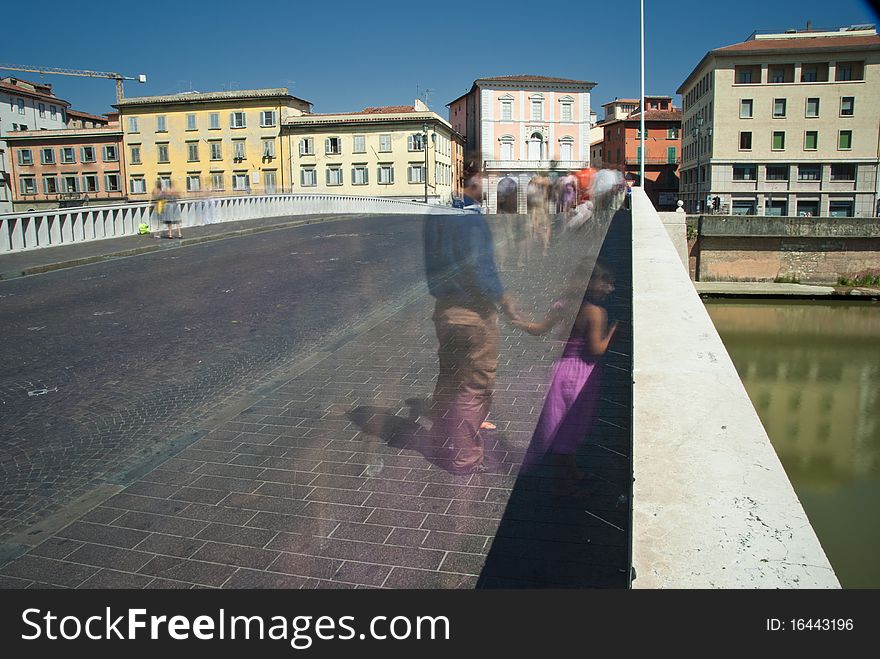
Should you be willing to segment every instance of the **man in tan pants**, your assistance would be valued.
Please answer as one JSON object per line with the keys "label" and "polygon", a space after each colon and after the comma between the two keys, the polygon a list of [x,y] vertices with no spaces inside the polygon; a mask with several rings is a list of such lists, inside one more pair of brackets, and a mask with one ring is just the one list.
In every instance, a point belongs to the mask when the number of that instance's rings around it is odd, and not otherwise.
{"label": "man in tan pants", "polygon": [[503,290],[495,266],[492,236],[479,204],[481,193],[481,179],[477,170],[466,180],[464,209],[474,211],[466,215],[427,217],[425,221],[425,259],[429,290],[436,299],[433,317],[438,341],[439,373],[434,392],[432,410],[433,434],[450,451],[449,470],[458,474],[480,473],[487,470],[483,462],[483,442],[479,429],[488,416],[494,387],[500,338],[498,320],[499,307],[511,320],[520,320],[515,304]]}

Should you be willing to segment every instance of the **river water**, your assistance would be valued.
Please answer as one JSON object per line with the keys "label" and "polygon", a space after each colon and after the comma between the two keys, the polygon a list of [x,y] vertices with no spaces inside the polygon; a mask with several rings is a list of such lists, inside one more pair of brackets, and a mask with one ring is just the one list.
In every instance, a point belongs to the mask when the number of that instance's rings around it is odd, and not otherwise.
{"label": "river water", "polygon": [[880,588],[880,354],[880,303],[839,301],[707,300],[707,309],[743,381],[756,410],[843,587],[848,588]]}

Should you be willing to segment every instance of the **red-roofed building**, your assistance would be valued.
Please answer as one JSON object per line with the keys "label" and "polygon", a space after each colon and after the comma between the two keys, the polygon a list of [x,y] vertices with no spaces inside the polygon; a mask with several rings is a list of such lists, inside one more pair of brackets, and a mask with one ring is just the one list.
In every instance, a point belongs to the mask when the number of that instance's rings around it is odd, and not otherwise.
{"label": "red-roofed building", "polygon": [[[645,190],[658,210],[674,210],[678,199],[679,185],[678,169],[680,157],[680,141],[681,111],[673,106],[671,96],[645,96],[645,103],[647,110],[645,117]],[[604,105],[606,118],[601,124],[604,130],[602,167],[621,170],[627,180],[639,186],[641,149],[640,131],[641,115],[638,99],[618,99]],[[626,108],[632,108],[627,114],[623,114]]]}
{"label": "red-roofed building", "polygon": [[484,176],[484,206],[488,212],[495,212],[499,208],[497,189],[501,181],[508,195],[500,206],[522,212],[527,210],[527,188],[530,181],[543,172],[556,176],[581,169],[590,162],[590,93],[595,83],[581,80],[533,75],[507,75],[476,79],[469,91],[448,104],[450,122],[455,130],[465,136],[465,151],[481,160]]}
{"label": "red-roofed building", "polygon": [[39,83],[14,77],[0,78],[0,213],[13,211],[12,176],[13,165],[5,138],[12,132],[30,130],[55,130],[64,129],[66,125],[66,113],[70,103],[55,96],[50,84]]}
{"label": "red-roofed building", "polygon": [[855,26],[833,30],[805,29],[781,33],[753,34],[748,40],[709,51],[677,90],[683,97],[681,195],[689,212],[711,211],[749,215],[874,217],[878,212],[880,126],[880,38],[873,26]]}

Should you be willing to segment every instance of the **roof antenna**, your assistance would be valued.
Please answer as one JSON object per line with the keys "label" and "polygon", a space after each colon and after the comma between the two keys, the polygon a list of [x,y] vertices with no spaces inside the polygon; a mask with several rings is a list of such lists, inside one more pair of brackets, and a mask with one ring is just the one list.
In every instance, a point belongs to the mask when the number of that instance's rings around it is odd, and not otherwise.
{"label": "roof antenna", "polygon": [[811,31],[812,27],[812,21],[808,19],[806,22],[806,31],[809,32]]}

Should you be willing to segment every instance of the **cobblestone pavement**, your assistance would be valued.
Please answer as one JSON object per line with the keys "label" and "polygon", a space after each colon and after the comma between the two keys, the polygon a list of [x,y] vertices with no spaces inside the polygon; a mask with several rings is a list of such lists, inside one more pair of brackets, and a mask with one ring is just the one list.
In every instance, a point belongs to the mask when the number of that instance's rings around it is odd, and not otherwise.
{"label": "cobblestone pavement", "polygon": [[[505,326],[492,418],[499,428],[490,435],[491,473],[454,477],[427,459],[422,441],[436,370],[436,342],[423,280],[420,217],[348,220],[242,238],[6,282],[0,289],[4,327],[10,328],[0,357],[6,365],[0,385],[4,429],[2,514],[9,556],[28,548],[26,528],[42,532],[48,539],[0,568],[0,585],[8,587],[361,587],[626,586],[628,532],[630,377],[626,339],[610,352],[609,377],[600,426],[577,456],[594,474],[589,500],[553,498],[553,472],[518,475],[547,389],[549,370],[561,341],[528,336]],[[537,318],[562,288],[572,265],[601,238],[556,238],[545,258],[536,244],[528,255],[516,250],[496,226],[502,278],[525,310]],[[610,312],[628,323],[625,284]]]}

